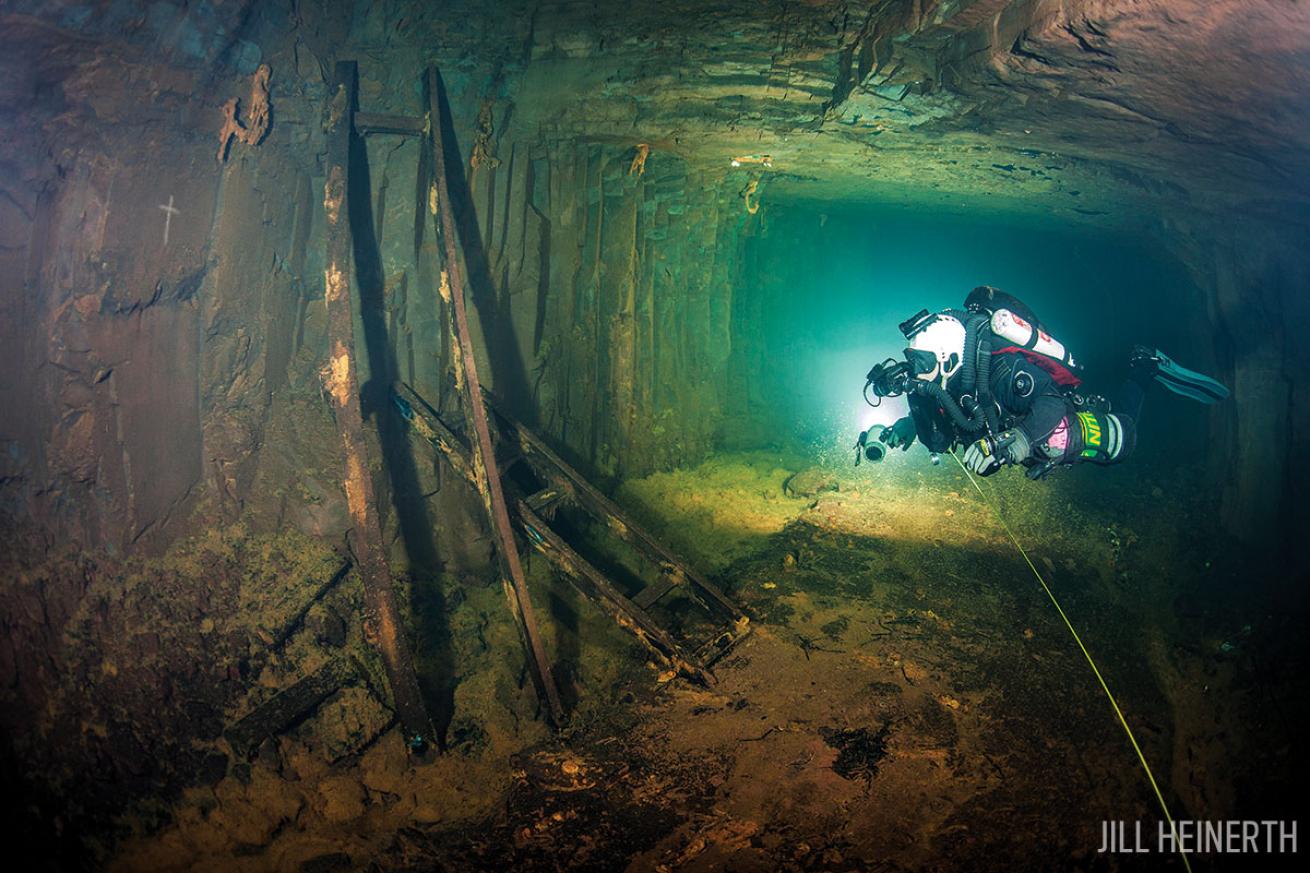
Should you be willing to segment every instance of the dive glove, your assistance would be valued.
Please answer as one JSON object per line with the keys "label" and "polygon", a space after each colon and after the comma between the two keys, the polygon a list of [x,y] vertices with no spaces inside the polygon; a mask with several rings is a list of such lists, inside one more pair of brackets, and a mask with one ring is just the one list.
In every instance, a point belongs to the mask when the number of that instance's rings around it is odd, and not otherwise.
{"label": "dive glove", "polygon": [[884,427],[879,435],[878,439],[890,448],[898,448],[904,451],[909,449],[916,437],[916,429],[913,419],[909,416],[904,416],[888,427]]}
{"label": "dive glove", "polygon": [[1031,447],[1029,441],[1024,433],[1016,428],[1002,432],[994,441],[991,437],[984,437],[976,441],[967,448],[964,455],[964,464],[971,472],[981,476],[989,476],[1005,464],[1019,464],[1031,455]]}

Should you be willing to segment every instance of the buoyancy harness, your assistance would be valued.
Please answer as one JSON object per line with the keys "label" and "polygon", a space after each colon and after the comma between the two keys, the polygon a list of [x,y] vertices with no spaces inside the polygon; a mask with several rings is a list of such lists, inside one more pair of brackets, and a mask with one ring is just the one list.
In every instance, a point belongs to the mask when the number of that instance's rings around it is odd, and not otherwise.
{"label": "buoyancy harness", "polygon": [[1081,383],[1081,367],[1065,347],[1045,330],[1031,309],[1015,297],[990,286],[979,286],[966,298],[964,310],[950,309],[933,315],[923,310],[900,325],[902,333],[910,340],[937,320],[944,318],[961,322],[965,331],[960,367],[946,385],[933,381],[915,381],[912,390],[932,399],[947,418],[964,433],[989,432],[996,435],[1008,424],[991,391],[991,360],[995,355],[1017,352],[1050,374],[1057,385],[1072,394]]}

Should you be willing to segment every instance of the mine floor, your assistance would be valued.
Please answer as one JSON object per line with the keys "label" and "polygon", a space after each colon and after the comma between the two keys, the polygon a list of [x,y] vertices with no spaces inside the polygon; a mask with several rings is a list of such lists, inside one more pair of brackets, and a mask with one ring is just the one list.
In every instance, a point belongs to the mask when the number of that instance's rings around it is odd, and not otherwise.
{"label": "mine floor", "polygon": [[[1111,708],[1056,612],[996,519],[949,456],[934,468],[920,453],[894,454],[879,466],[809,468],[805,458],[759,452],[717,456],[700,467],[626,483],[617,496],[690,560],[726,587],[754,619],[754,633],[715,668],[718,684],[704,689],[673,678],[595,610],[533,562],[534,581],[574,715],[568,729],[553,737],[540,722],[499,588],[443,578],[455,684],[447,752],[429,764],[409,761],[395,729],[329,766],[309,736],[285,737],[238,774],[185,794],[162,831],[130,840],[118,855],[117,869],[308,870],[359,869],[898,870],[1182,869],[1176,858],[1098,857],[1103,819],[1142,820],[1154,834],[1159,807]],[[1304,682],[1279,649],[1290,618],[1235,591],[1219,544],[1193,541],[1181,513],[1193,502],[1183,479],[1152,478],[1141,470],[1085,470],[1033,484],[1011,474],[982,483],[1051,586],[1107,677],[1177,817],[1198,818],[1254,809],[1248,785],[1276,798],[1298,769],[1291,730]]]}

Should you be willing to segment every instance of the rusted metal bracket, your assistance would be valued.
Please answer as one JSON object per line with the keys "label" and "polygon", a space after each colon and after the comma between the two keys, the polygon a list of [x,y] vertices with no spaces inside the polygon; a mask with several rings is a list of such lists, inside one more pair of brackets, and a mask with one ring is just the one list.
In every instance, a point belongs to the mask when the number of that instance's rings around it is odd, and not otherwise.
{"label": "rusted metal bracket", "polygon": [[338,62],[327,119],[327,164],[324,202],[327,237],[325,285],[329,338],[329,364],[324,378],[342,441],[345,461],[344,481],[348,510],[353,524],[348,537],[365,592],[365,629],[382,657],[395,707],[411,750],[420,751],[433,742],[430,720],[420,691],[392,587],[392,581],[382,539],[363,428],[354,354],[353,304],[351,291],[352,247],[347,198],[349,183],[349,156],[356,97],[357,69],[353,62]]}
{"label": "rusted metal bracket", "polygon": [[[523,637],[531,671],[551,722],[558,727],[563,724],[564,712],[539,632],[514,537],[485,409],[481,401],[482,390],[467,319],[464,280],[447,175],[451,170],[446,157],[443,92],[440,74],[435,66],[428,66],[425,78],[428,114],[428,141],[432,157],[432,177],[428,201],[441,256],[440,291],[450,317],[455,340],[451,347],[456,374],[464,379],[467,416],[472,426],[471,463],[475,485],[482,498],[496,534],[497,552],[507,593]],[[463,172],[456,162],[454,172]]]}

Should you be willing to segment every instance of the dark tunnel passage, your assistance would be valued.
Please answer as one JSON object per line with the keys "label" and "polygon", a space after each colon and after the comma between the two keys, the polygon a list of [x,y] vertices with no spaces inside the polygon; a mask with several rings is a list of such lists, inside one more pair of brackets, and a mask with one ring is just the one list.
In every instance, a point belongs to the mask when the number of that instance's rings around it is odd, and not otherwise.
{"label": "dark tunnel passage", "polygon": [[15,1],[0,5],[0,773],[5,841],[25,870],[338,870],[917,871],[1295,869],[1305,817],[1308,575],[1299,511],[1307,496],[1310,228],[1310,11],[1282,0],[878,0],[594,2],[113,2],[85,5]]}

